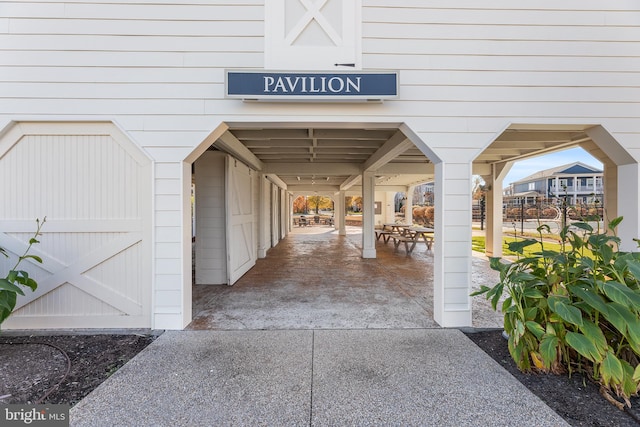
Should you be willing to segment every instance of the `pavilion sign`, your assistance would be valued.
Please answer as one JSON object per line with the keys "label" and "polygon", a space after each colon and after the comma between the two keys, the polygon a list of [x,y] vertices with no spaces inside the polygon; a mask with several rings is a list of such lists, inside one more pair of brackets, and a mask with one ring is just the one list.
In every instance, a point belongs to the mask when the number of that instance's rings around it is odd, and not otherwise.
{"label": "pavilion sign", "polygon": [[226,75],[226,97],[250,100],[313,101],[329,100],[334,101],[379,101],[383,99],[395,98],[398,94],[398,77],[397,72],[350,72],[346,73],[288,72],[239,71],[227,70]]}

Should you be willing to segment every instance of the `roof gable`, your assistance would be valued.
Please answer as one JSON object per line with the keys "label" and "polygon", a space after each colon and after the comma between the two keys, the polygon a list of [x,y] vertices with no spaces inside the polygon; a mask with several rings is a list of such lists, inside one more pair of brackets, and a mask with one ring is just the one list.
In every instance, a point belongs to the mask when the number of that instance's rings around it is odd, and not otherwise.
{"label": "roof gable", "polygon": [[572,174],[593,173],[598,173],[603,171],[592,168],[580,163],[576,163],[565,169],[554,172],[554,174]]}
{"label": "roof gable", "polygon": [[513,183],[514,184],[533,181],[552,176],[566,174],[583,174],[587,173],[592,174],[599,174],[603,172],[602,170],[592,167],[580,162],[574,162],[574,163],[558,166],[537,172]]}

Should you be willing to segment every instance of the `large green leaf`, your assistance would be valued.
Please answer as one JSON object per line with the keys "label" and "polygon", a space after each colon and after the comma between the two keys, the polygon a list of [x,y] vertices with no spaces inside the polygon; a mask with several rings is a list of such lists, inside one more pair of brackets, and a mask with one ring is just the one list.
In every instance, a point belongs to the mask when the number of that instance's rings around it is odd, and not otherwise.
{"label": "large green leaf", "polygon": [[525,239],[525,240],[509,242],[507,246],[510,251],[522,254],[525,247],[527,247],[537,243],[539,242],[535,239]]}
{"label": "large green leaf", "polygon": [[603,383],[606,385],[615,384],[619,384],[623,382],[624,373],[622,365],[619,359],[610,351],[608,351],[602,362],[600,366],[600,373],[602,377]]}
{"label": "large green leaf", "polygon": [[501,310],[502,313],[505,313],[511,306],[512,308],[512,299],[511,297],[507,297],[503,302]]}
{"label": "large green leaf", "polygon": [[531,287],[529,287],[525,289],[523,293],[525,297],[531,298],[534,299],[539,299],[544,298],[544,296],[538,289]]}
{"label": "large green leaf", "polygon": [[615,281],[607,281],[602,286],[604,292],[611,300],[630,308],[640,309],[640,294],[635,292],[627,286]]}
{"label": "large green leaf", "polygon": [[637,317],[626,307],[616,302],[612,302],[607,304],[608,310],[607,314],[605,314],[605,318],[622,334],[626,337],[629,337],[628,330],[629,325],[634,325],[637,321]]}
{"label": "large green leaf", "polygon": [[540,352],[545,366],[548,370],[552,363],[556,360],[557,356],[557,349],[559,341],[558,337],[554,335],[550,334],[545,334],[542,338],[540,345]]}
{"label": "large green leaf", "polygon": [[[582,314],[581,310],[571,305],[567,304],[563,301],[558,298],[553,300],[553,306],[550,302],[550,309],[554,312],[563,320],[574,325],[581,326],[583,321],[582,318]],[[552,300],[551,296],[548,300]]]}
{"label": "large green leaf", "polygon": [[538,323],[534,321],[526,321],[525,324],[526,328],[534,335],[535,335],[537,339],[541,339],[545,332],[544,328]]}
{"label": "large green leaf", "polygon": [[590,224],[582,222],[576,222],[571,224],[572,226],[580,229],[585,230],[589,232],[593,232],[594,230],[592,226]]}
{"label": "large green leaf", "polygon": [[12,283],[8,280],[4,278],[0,278],[0,289],[2,290],[6,290],[12,292],[14,292],[21,295],[24,295],[24,292],[17,286]]}
{"label": "large green leaf", "polygon": [[634,371],[633,367],[625,360],[621,359],[620,361],[622,365],[623,369],[624,375],[622,386],[625,396],[631,396],[635,394],[637,390],[638,386],[637,382],[633,379]]}
{"label": "large green leaf", "polygon": [[602,362],[603,355],[599,353],[597,348],[584,334],[568,331],[565,336],[565,339],[568,345],[570,346],[583,356],[588,359],[595,363],[599,363]]}
{"label": "large green leaf", "polygon": [[602,313],[606,313],[607,307],[604,299],[593,289],[588,288],[584,288],[579,285],[568,286],[569,291],[576,296],[593,308],[598,311]]}
{"label": "large green leaf", "polygon": [[519,319],[516,319],[515,324],[514,336],[514,340],[515,344],[517,344],[525,333],[525,326],[523,322]]}
{"label": "large green leaf", "polygon": [[615,228],[622,222],[623,218],[623,216],[620,216],[615,218],[609,222],[608,227],[611,231],[615,231]]}
{"label": "large green leaf", "polygon": [[594,323],[587,319],[583,319],[583,323],[580,329],[583,334],[595,345],[599,352],[603,354],[607,351],[608,347],[607,341],[601,329]]}
{"label": "large green leaf", "polygon": [[635,279],[636,281],[640,281],[640,263],[638,260],[634,259],[630,259],[627,263],[627,267],[629,272],[630,272]]}
{"label": "large green leaf", "polygon": [[538,312],[538,308],[534,306],[535,307],[528,307],[524,309],[524,315],[526,320],[535,320],[536,317]]}
{"label": "large green leaf", "polygon": [[633,380],[637,382],[640,382],[640,364],[638,364],[635,369],[633,375]]}

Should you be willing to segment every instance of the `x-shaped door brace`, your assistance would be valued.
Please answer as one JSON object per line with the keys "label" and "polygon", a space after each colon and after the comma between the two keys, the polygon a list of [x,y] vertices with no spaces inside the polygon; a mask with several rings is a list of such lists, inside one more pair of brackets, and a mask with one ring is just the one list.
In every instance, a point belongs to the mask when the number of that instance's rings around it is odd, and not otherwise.
{"label": "x-shaped door brace", "polygon": [[289,45],[293,45],[294,42],[314,19],[330,38],[336,46],[342,46],[342,38],[335,30],[331,24],[323,15],[320,10],[326,4],[328,0],[321,0],[314,2],[310,0],[299,0],[300,2],[307,10],[303,16],[287,35],[284,41]]}
{"label": "x-shaped door brace", "polygon": [[[84,275],[88,271],[101,263],[133,246],[142,240],[142,234],[138,232],[129,232],[122,236],[117,238],[79,258],[69,265],[65,265],[41,252],[32,248],[31,253],[40,256],[43,260],[43,264],[34,264],[48,272],[52,275],[40,281],[35,292],[26,292],[26,298],[20,299],[16,305],[16,309],[26,305],[67,282],[103,302],[129,315],[142,315],[142,308],[139,303],[123,295],[103,284]],[[27,245],[23,242],[5,233],[0,233],[0,240],[4,248],[16,254],[24,253]]]}

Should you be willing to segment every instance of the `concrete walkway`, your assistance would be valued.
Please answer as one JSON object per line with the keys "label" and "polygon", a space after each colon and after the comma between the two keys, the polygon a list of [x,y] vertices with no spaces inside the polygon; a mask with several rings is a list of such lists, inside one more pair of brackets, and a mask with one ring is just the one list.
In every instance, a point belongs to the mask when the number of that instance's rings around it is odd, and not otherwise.
{"label": "concrete walkway", "polygon": [[460,332],[454,329],[403,329],[399,330],[315,330],[227,331],[167,331],[71,410],[71,426],[474,426],[566,426],[563,420]]}
{"label": "concrete walkway", "polygon": [[[457,329],[440,329],[433,319],[433,254],[418,246],[410,256],[388,244],[377,243],[378,259],[360,258],[361,230],[351,227],[347,236],[338,236],[332,228],[308,227],[293,232],[232,287],[203,285],[194,287],[194,320],[185,331],[167,331],[70,411],[72,426],[462,426],[563,426],[565,422]],[[483,298],[473,298],[474,327],[500,327],[502,315],[494,313]],[[473,286],[495,283],[496,277],[482,256],[472,262]]]}

